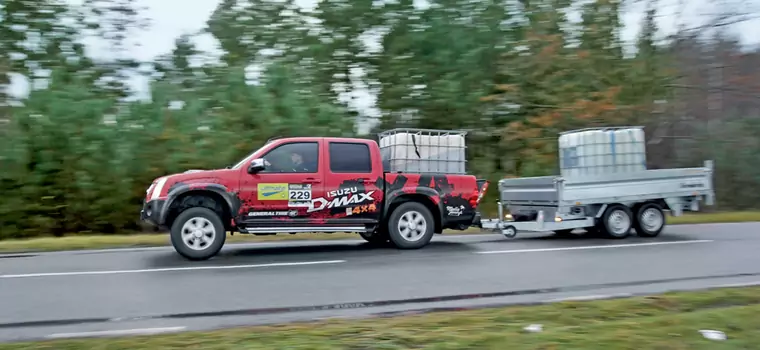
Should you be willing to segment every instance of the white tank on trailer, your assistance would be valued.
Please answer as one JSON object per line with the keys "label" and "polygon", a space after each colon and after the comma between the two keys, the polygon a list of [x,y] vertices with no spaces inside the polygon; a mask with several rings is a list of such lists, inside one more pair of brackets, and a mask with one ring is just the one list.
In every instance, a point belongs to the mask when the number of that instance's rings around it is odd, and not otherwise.
{"label": "white tank on trailer", "polygon": [[404,172],[465,174],[466,170],[465,139],[466,131],[421,129],[393,129],[380,133],[379,145],[383,159],[389,166],[389,171],[394,172],[400,171]]}
{"label": "white tank on trailer", "polygon": [[576,130],[561,133],[558,141],[559,145],[560,172],[562,176],[574,177],[579,176],[626,172],[633,172],[646,170],[646,148],[643,127],[602,127]]}

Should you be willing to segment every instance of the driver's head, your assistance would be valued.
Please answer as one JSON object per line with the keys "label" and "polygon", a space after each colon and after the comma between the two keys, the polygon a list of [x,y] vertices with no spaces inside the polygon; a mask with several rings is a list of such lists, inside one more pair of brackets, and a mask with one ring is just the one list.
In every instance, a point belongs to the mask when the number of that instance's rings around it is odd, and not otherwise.
{"label": "driver's head", "polygon": [[291,153],[291,159],[294,164],[302,164],[303,162],[302,156],[298,153],[295,152]]}

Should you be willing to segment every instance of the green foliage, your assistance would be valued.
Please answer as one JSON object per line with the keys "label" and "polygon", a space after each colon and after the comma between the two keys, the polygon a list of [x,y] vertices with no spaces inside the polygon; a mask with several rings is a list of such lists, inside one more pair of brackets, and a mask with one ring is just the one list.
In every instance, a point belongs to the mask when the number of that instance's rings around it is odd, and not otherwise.
{"label": "green foliage", "polygon": [[[156,177],[189,169],[223,167],[234,163],[275,135],[350,135],[354,131],[345,108],[321,101],[293,82],[293,75],[286,65],[273,65],[265,73],[266,79],[260,86],[245,82],[242,68],[220,68],[212,73],[208,85],[194,93],[183,91],[176,85],[166,82],[152,84],[152,101],[125,104],[91,87],[87,80],[56,69],[47,89],[32,92],[24,107],[13,109],[9,137],[4,138],[0,155],[3,171],[0,178],[0,188],[5,198],[0,206],[0,237],[32,236],[45,233],[58,234],[88,230],[107,232],[137,228],[136,222],[146,187]],[[182,109],[169,109],[170,102],[180,100],[186,102]],[[226,89],[211,89],[215,85]]]}

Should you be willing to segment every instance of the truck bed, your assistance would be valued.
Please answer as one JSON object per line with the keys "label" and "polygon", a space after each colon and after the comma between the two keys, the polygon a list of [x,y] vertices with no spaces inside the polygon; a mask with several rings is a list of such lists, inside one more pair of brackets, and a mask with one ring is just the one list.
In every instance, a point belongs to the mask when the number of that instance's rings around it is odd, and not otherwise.
{"label": "truck bed", "polygon": [[656,199],[695,196],[705,196],[708,204],[712,204],[714,194],[712,183],[712,164],[707,160],[704,167],[648,170],[636,172],[581,176],[571,177],[549,176],[499,180],[500,201],[509,206],[570,206],[611,203],[637,202]]}

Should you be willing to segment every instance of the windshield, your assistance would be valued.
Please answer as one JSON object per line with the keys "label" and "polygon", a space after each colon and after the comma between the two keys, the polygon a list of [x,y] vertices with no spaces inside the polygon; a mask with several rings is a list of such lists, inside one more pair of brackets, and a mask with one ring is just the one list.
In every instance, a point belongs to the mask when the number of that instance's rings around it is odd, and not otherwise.
{"label": "windshield", "polygon": [[230,169],[238,169],[244,165],[249,159],[250,157],[263,147],[267,145],[266,144],[262,146],[253,151],[243,158],[236,164]]}

